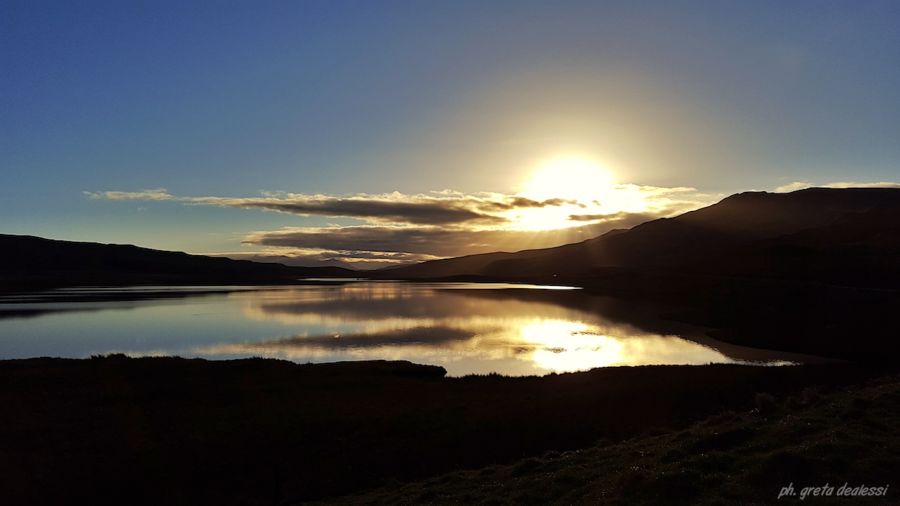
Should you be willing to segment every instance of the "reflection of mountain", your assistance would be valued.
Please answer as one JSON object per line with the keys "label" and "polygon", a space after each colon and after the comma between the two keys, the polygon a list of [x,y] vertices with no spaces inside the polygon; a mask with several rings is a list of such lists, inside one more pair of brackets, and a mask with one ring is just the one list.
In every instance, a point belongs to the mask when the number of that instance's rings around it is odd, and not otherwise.
{"label": "reflection of mountain", "polygon": [[882,188],[823,189],[817,188],[785,194],[754,192],[733,195],[711,206],[669,219],[660,219],[579,243],[548,249],[480,255],[428,262],[384,272],[387,276],[412,279],[461,277],[575,284],[597,291],[644,300],[658,300],[681,305],[680,318],[721,328],[720,337],[752,346],[872,359],[884,358],[900,350],[900,329],[893,315],[900,314],[900,189]]}
{"label": "reflection of mountain", "polygon": [[75,313],[134,309],[142,302],[171,299],[179,299],[218,295],[241,290],[237,288],[192,288],[176,289],[161,287],[155,288],[138,289],[96,288],[48,290],[0,296],[0,319],[25,318],[32,318],[59,313]]}
{"label": "reflection of mountain", "polygon": [[585,315],[592,315],[618,327],[625,327],[634,333],[669,334],[683,334],[687,329],[697,334],[702,329],[660,318],[660,313],[666,311],[663,307],[616,298],[581,290],[552,290],[507,289],[503,290],[454,290],[459,295],[465,295],[473,306],[498,306],[511,303],[526,304],[547,304]]}
{"label": "reflection of mountain", "polygon": [[306,268],[235,260],[224,258],[148,249],[134,246],[52,240],[29,236],[6,235],[0,234],[0,282],[7,287],[146,284],[213,284],[273,282],[287,282],[303,277],[352,277],[352,271],[334,267]]}

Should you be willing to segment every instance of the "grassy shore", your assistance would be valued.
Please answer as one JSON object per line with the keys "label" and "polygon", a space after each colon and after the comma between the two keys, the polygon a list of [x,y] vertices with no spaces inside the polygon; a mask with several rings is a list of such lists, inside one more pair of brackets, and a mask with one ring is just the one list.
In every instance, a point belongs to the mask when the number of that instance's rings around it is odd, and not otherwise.
{"label": "grassy shore", "polygon": [[452,472],[509,464],[531,458],[546,459],[547,452],[563,452],[586,448],[615,453],[623,441],[638,437],[663,437],[717,413],[750,411],[760,399],[785,399],[811,387],[823,395],[884,373],[853,365],[778,367],[717,366],[663,366],[601,369],[580,373],[524,378],[492,376],[445,378],[443,369],[400,362],[368,362],[310,365],[263,359],[215,361],[115,356],[85,360],[39,359],[0,361],[0,469],[7,503],[290,504],[312,500],[336,500],[391,484],[395,486]]}
{"label": "grassy shore", "polygon": [[622,504],[769,504],[777,502],[793,504],[898,504],[900,473],[900,376],[887,376],[844,388],[825,390],[812,387],[782,398],[761,395],[753,410],[726,411],[671,433],[638,437],[616,443],[563,452],[551,452],[506,465],[449,473],[422,481],[377,489],[363,494],[340,498],[343,504]]}

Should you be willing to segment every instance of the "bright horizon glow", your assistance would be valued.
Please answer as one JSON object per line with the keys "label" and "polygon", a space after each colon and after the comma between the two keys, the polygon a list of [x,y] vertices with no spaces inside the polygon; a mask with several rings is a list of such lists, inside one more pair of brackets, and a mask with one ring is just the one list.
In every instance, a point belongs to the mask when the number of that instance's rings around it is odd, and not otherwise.
{"label": "bright horizon glow", "polygon": [[523,230],[554,230],[574,227],[583,224],[569,218],[576,214],[613,214],[623,212],[645,212],[647,207],[643,193],[633,185],[617,184],[612,172],[605,166],[586,157],[576,156],[565,156],[551,159],[541,164],[531,175],[520,195],[540,201],[551,199],[563,199],[572,201],[571,204],[518,210],[515,217],[516,227]]}
{"label": "bright horizon glow", "polygon": [[531,175],[522,194],[531,198],[543,200],[544,199],[559,198],[577,200],[584,203],[590,202],[611,189],[615,183],[610,171],[602,165],[584,157],[562,157],[552,159],[541,164]]}

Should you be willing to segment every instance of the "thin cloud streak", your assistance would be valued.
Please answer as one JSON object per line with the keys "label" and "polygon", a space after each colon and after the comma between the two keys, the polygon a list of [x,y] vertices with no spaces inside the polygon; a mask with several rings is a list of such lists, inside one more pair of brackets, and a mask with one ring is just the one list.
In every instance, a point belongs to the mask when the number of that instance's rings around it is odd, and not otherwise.
{"label": "thin cloud streak", "polygon": [[357,218],[372,221],[417,224],[442,225],[464,223],[500,223],[507,220],[501,217],[480,212],[478,207],[469,202],[452,199],[438,199],[417,197],[407,200],[384,198],[354,197],[345,198],[320,196],[292,195],[284,198],[267,197],[263,198],[236,198],[204,197],[191,199],[191,203],[250,209],[261,209],[304,216],[319,215],[319,216]]}
{"label": "thin cloud streak", "polygon": [[821,184],[817,184],[806,181],[796,181],[775,188],[774,192],[779,193],[786,193],[803,189],[816,187],[835,188],[900,188],[900,182],[850,182],[846,181]]}
{"label": "thin cloud streak", "polygon": [[445,258],[433,255],[397,252],[362,251],[358,250],[348,251],[341,251],[295,248],[265,248],[255,251],[249,251],[214,253],[208,255],[226,257],[234,259],[270,263],[277,263],[294,266],[315,267],[339,267],[360,270],[365,270],[409,264]]}
{"label": "thin cloud streak", "polygon": [[92,200],[134,201],[176,201],[186,204],[266,210],[298,215],[353,218],[372,222],[426,225],[475,224],[488,225],[505,223],[509,219],[499,214],[520,209],[531,209],[580,204],[573,200],[557,198],[537,200],[521,196],[492,193],[466,194],[448,191],[425,194],[408,195],[397,192],[377,195],[361,194],[342,196],[283,193],[268,194],[261,197],[224,197],[216,196],[180,197],[169,194],[164,188],[132,192],[116,191],[84,192]]}
{"label": "thin cloud streak", "polygon": [[159,188],[157,189],[147,189],[133,192],[123,191],[109,191],[93,192],[87,191],[81,192],[90,199],[95,200],[133,201],[160,201],[177,200],[177,198],[169,193],[165,188]]}
{"label": "thin cloud streak", "polygon": [[569,221],[582,222],[602,222],[615,221],[628,218],[629,213],[624,213],[604,214],[571,214],[567,217]]}

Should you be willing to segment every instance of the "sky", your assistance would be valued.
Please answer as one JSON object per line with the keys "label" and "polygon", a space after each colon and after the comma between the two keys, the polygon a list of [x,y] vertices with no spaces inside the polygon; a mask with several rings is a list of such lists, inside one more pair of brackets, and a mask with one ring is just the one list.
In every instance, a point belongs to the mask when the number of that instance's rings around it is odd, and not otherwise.
{"label": "sky", "polygon": [[750,190],[784,191],[817,185],[891,185],[900,179],[900,6],[898,1],[620,1],[379,1],[63,2],[2,0],[0,8],[0,233],[27,234],[61,239],[136,244],[148,247],[313,265],[345,265],[366,268],[473,253],[559,245],[709,204],[731,193]]}

